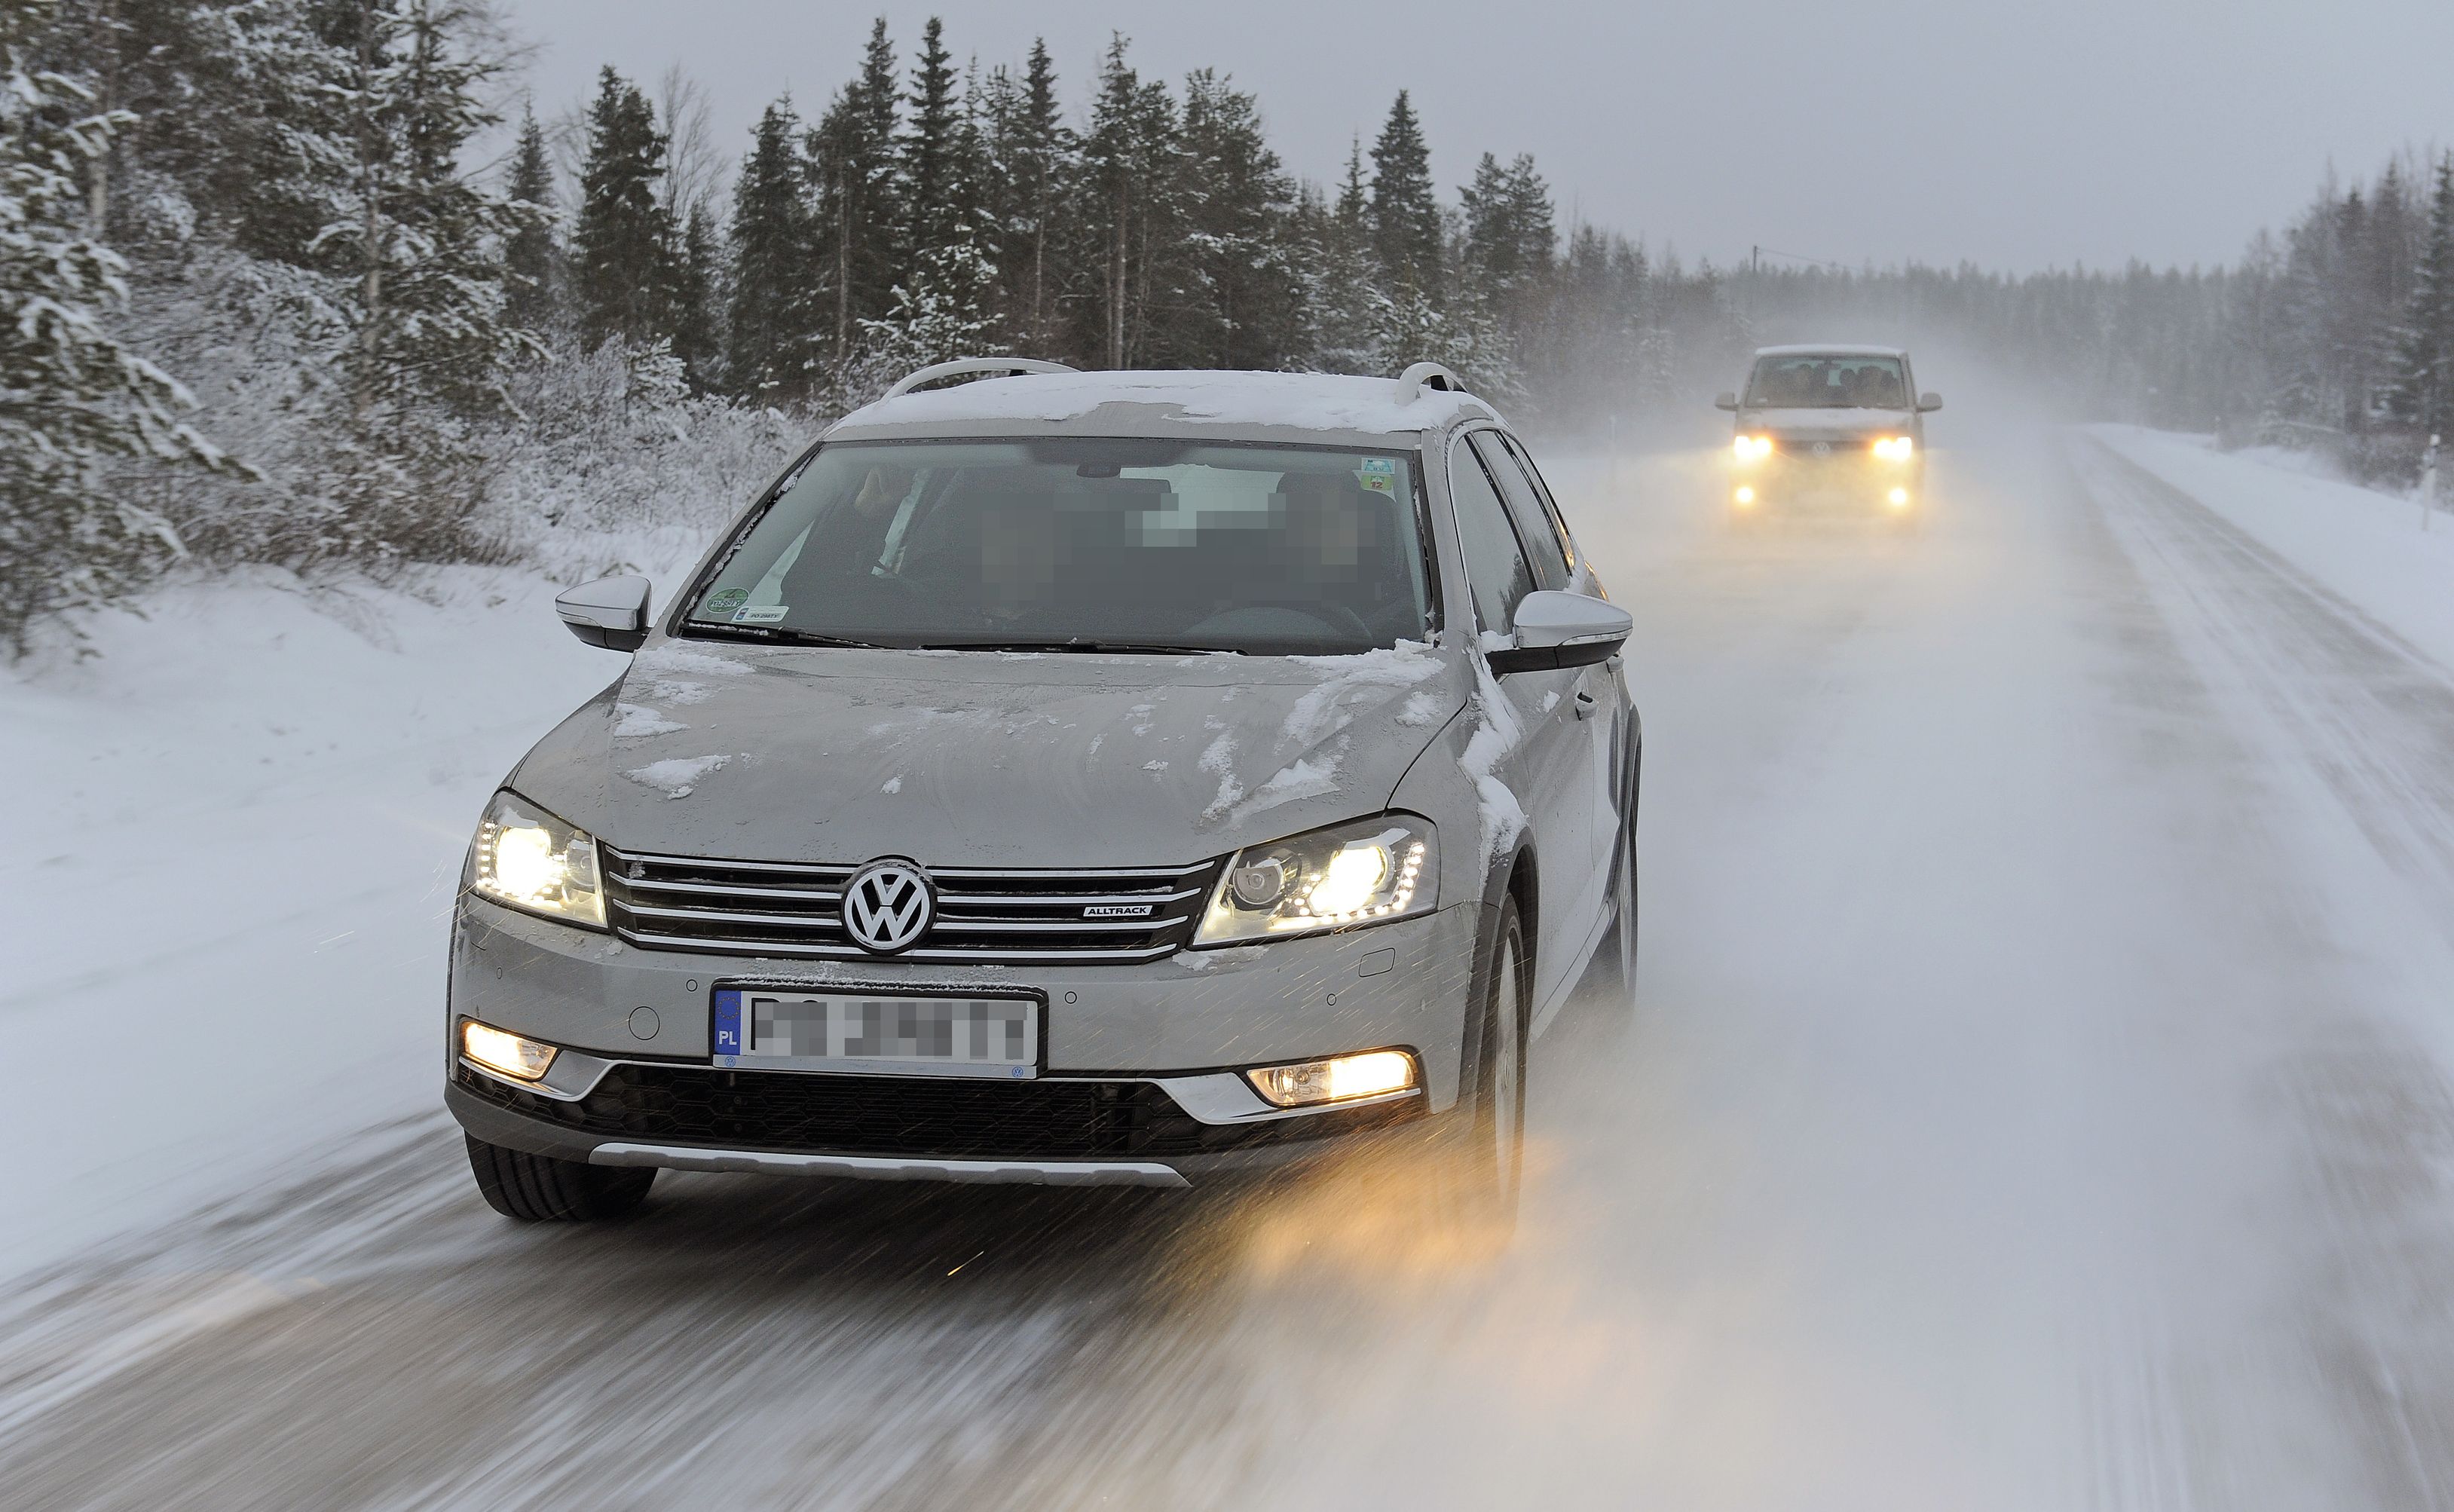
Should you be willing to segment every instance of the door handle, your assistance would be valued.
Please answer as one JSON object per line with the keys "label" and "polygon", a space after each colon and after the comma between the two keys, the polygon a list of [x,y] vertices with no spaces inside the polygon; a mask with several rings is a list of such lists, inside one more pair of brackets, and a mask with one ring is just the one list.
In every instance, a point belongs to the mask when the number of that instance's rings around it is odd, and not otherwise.
{"label": "door handle", "polygon": [[1589,692],[1579,689],[1575,694],[1573,703],[1576,717],[1581,720],[1590,716],[1598,705],[1598,700]]}

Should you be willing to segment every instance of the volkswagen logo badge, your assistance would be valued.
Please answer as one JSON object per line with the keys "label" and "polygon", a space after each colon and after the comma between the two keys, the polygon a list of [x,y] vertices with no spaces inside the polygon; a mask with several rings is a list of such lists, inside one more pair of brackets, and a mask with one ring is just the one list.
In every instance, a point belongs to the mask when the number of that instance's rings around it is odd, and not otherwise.
{"label": "volkswagen logo badge", "polygon": [[934,885],[927,873],[915,863],[897,857],[875,859],[855,871],[843,887],[841,913],[843,924],[852,940],[870,952],[882,955],[894,954],[909,948],[924,935],[933,920],[935,907]]}
{"label": "volkswagen logo badge", "polygon": [[1831,443],[1824,441],[1818,441],[1813,444],[1812,451],[1813,454],[1820,457],[1825,457],[1830,455],[1832,451]]}

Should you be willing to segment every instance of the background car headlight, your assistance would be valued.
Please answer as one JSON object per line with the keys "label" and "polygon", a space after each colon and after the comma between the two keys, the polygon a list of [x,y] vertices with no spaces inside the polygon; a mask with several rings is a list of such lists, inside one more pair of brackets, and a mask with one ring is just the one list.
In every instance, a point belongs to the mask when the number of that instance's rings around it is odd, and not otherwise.
{"label": "background car headlight", "polygon": [[509,793],[496,793],[477,832],[468,862],[467,886],[493,901],[556,919],[600,929],[606,926],[597,849],[592,837]]}
{"label": "background car headlight", "polygon": [[1882,460],[1897,462],[1906,462],[1912,458],[1914,451],[1914,441],[1912,437],[1902,435],[1878,438],[1873,444],[1873,452],[1876,457]]}
{"label": "background car headlight", "polygon": [[1437,906],[1437,837],[1433,824],[1414,815],[1392,814],[1323,829],[1237,853],[1216,886],[1194,943],[1197,945],[1287,937],[1376,923],[1425,913]]}
{"label": "background car headlight", "polygon": [[1760,460],[1769,455],[1772,450],[1772,438],[1766,435],[1750,435],[1740,434],[1734,439],[1734,456],[1739,463],[1745,464]]}

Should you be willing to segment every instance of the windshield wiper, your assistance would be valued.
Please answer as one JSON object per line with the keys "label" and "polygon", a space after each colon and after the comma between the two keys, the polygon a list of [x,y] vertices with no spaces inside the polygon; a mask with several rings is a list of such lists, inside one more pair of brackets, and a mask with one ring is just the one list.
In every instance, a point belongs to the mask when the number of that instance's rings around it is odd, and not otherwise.
{"label": "windshield wiper", "polygon": [[1076,637],[1058,640],[1026,641],[965,640],[926,643],[917,649],[1022,653],[1160,655],[1245,655],[1239,648],[1115,641]]}
{"label": "windshield wiper", "polygon": [[784,627],[739,625],[723,622],[692,622],[687,623],[686,630],[693,633],[708,633],[769,642],[856,649],[893,649],[875,642]]}

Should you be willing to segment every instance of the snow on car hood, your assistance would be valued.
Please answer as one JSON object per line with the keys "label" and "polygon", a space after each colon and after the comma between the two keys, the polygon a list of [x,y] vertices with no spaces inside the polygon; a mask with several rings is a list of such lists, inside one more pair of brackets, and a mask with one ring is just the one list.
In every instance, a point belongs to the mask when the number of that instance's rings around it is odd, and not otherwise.
{"label": "snow on car hood", "polygon": [[1112,866],[1185,863],[1383,808],[1408,766],[1464,703],[1471,685],[1459,660],[1414,644],[1348,657],[1144,656],[868,651],[662,641],[639,653],[622,679],[562,723],[524,759],[512,781],[525,795],[623,850],[757,859],[855,861],[891,853],[934,865]]}
{"label": "snow on car hood", "polygon": [[1749,432],[1762,432],[1802,439],[1851,439],[1901,433],[1911,425],[1914,413],[1908,411],[1823,407],[1752,411],[1741,416],[1739,429]]}

